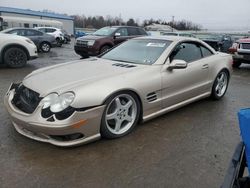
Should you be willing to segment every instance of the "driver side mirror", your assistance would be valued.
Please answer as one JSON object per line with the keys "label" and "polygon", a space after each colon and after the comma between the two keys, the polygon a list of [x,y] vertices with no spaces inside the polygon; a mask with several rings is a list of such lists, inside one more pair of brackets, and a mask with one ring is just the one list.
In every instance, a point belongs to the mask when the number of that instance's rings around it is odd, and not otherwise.
{"label": "driver side mirror", "polygon": [[168,70],[179,69],[185,69],[187,67],[188,63],[186,61],[182,60],[181,60],[175,59],[177,60],[173,60],[170,65],[169,64]]}
{"label": "driver side mirror", "polygon": [[119,32],[115,33],[114,37],[120,37],[121,35],[121,33],[117,33]]}

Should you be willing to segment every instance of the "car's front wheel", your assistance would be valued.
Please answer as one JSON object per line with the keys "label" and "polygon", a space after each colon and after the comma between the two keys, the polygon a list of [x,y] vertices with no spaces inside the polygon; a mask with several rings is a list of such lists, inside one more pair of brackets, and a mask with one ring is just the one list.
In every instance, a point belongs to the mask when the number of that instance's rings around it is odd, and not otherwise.
{"label": "car's front wheel", "polygon": [[40,46],[40,50],[41,48],[42,52],[47,53],[50,51],[51,47],[49,43],[47,42],[42,42]]}
{"label": "car's front wheel", "polygon": [[215,80],[213,85],[211,97],[214,99],[218,100],[222,98],[225,94],[227,90],[229,81],[229,75],[227,71],[226,70],[222,70],[217,76]]}
{"label": "car's front wheel", "polygon": [[119,93],[109,98],[105,103],[106,107],[103,114],[102,118],[101,127],[101,133],[102,137],[109,138],[116,138],[121,137],[131,132],[137,123],[139,119],[140,110],[140,104],[138,98],[134,93],[130,92],[122,92],[124,93]]}
{"label": "car's front wheel", "polygon": [[18,47],[12,47],[8,49],[7,49],[4,54],[4,63],[8,66],[12,68],[19,68],[25,66],[27,62],[28,57],[27,56],[27,55],[24,50]]}

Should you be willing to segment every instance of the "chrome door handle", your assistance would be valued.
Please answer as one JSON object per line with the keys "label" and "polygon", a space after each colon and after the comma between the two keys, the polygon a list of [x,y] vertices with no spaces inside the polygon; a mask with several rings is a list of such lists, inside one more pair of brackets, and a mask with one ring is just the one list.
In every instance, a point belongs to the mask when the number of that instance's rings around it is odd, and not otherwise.
{"label": "chrome door handle", "polygon": [[208,64],[204,64],[202,67],[202,69],[208,69],[209,68]]}

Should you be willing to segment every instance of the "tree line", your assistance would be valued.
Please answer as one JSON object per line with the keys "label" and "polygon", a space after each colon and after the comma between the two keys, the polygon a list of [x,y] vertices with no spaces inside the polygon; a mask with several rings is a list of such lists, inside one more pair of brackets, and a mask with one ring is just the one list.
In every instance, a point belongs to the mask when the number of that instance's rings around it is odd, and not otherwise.
{"label": "tree line", "polygon": [[84,28],[91,28],[98,29],[107,26],[119,25],[136,26],[140,26],[144,27],[148,25],[150,25],[154,23],[157,24],[168,25],[178,30],[201,30],[202,26],[198,24],[186,20],[176,21],[167,22],[159,19],[157,20],[153,19],[145,20],[140,24],[139,25],[139,20],[134,20],[136,19],[131,18],[126,21],[124,21],[121,17],[117,17],[107,16],[106,17],[100,16],[89,16],[87,17],[83,15],[82,16],[78,15],[73,15],[75,27]]}

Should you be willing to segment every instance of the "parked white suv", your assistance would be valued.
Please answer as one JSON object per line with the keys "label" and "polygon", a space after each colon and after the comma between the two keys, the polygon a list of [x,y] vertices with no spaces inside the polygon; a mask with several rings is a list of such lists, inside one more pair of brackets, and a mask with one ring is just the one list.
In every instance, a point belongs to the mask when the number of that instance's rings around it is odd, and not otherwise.
{"label": "parked white suv", "polygon": [[10,67],[15,68],[17,68],[25,66],[28,60],[34,59],[38,57],[36,45],[29,39],[25,37],[9,34],[0,33],[0,62],[1,64],[5,64]]}
{"label": "parked white suv", "polygon": [[64,42],[64,35],[61,30],[62,29],[60,29],[53,27],[38,27],[34,28],[36,29],[43,32],[51,35],[54,36],[57,42],[58,46],[61,46]]}

